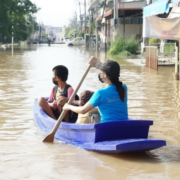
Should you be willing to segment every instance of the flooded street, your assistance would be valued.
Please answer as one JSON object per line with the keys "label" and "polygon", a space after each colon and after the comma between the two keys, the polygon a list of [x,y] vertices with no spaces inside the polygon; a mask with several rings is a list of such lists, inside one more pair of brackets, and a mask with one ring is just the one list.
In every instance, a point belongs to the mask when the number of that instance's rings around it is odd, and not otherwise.
{"label": "flooded street", "polygon": [[[75,88],[86,69],[88,60],[92,54],[82,48],[72,47],[68,47],[65,45],[53,45],[49,48],[46,44],[29,47],[25,49],[15,49],[13,57],[10,50],[6,50],[0,49],[0,154],[1,158],[0,169],[0,180],[20,180],[24,179],[29,180],[48,180],[50,179],[55,180],[68,178],[74,180],[91,180],[95,179],[102,180],[116,179],[141,180],[152,180],[156,179],[161,180],[180,179],[180,110],[180,92],[179,81],[173,80],[174,66],[170,67],[159,67],[158,71],[152,70],[120,58],[114,58],[121,66],[121,80],[128,86],[128,98],[129,116],[138,119],[154,120],[154,125],[150,127],[149,138],[156,139],[162,139],[167,141],[167,146],[144,153],[140,153],[112,155],[107,155],[81,149],[72,145],[68,145],[63,142],[57,141],[53,144],[41,143],[47,133],[40,131],[34,121],[32,109],[34,99],[43,96],[48,97],[53,87],[52,80],[52,68],[57,65],[62,64],[68,67],[69,71],[69,77],[67,82]],[[104,85],[98,81],[98,70],[92,68],[80,89],[78,94],[84,90],[90,90],[95,91]],[[103,61],[108,58],[104,53],[99,53],[99,59]]]}

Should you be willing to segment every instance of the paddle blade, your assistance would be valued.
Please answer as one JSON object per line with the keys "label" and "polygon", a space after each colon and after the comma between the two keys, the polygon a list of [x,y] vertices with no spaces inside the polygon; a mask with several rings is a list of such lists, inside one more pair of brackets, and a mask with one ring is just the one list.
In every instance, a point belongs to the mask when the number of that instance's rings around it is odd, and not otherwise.
{"label": "paddle blade", "polygon": [[53,143],[54,139],[54,133],[52,133],[48,135],[43,141],[44,142]]}

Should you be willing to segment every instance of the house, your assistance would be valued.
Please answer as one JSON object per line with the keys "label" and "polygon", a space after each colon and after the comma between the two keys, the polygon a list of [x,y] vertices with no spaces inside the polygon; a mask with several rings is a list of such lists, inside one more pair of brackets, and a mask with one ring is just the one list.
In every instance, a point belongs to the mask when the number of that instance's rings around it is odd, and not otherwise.
{"label": "house", "polygon": [[[114,10],[113,6],[115,2],[111,0],[107,0],[107,1],[104,12],[103,9],[105,7],[101,7],[98,12],[98,16],[96,18],[97,24],[101,27],[100,31],[101,41],[102,46],[109,41],[113,41],[115,34],[114,28],[115,30],[115,25],[117,25],[117,34],[115,35],[119,36],[124,37],[122,36],[128,37],[132,36],[132,35],[139,40],[142,38],[142,30],[143,18],[142,20],[143,14],[143,9],[149,2],[150,1],[142,0],[122,0],[118,1],[118,18],[116,21],[114,18]],[[95,3],[97,6],[97,0],[91,0],[90,6],[89,9],[94,9],[96,8]]]}

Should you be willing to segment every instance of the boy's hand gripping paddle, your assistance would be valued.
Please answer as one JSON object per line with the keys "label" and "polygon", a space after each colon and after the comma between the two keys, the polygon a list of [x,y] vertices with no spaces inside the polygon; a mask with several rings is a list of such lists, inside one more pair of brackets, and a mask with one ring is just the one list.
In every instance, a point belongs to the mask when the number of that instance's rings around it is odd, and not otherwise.
{"label": "boy's hand gripping paddle", "polygon": [[[42,141],[45,142],[53,142],[54,140],[54,136],[60,124],[65,116],[67,112],[67,110],[63,110],[63,111],[57,121],[53,129],[49,135]],[[92,63],[91,61],[88,67],[80,81],[78,85],[73,93],[71,97],[68,101],[68,102],[66,103],[71,104],[81,85],[89,71],[91,67],[94,67],[96,62],[98,61],[94,58],[94,60],[93,58],[89,61],[93,60],[93,61]]]}

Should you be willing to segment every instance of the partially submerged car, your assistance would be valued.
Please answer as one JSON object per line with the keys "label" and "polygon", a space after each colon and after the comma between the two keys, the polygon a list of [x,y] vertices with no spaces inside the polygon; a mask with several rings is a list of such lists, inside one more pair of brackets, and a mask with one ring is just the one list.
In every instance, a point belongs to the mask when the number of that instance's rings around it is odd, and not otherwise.
{"label": "partially submerged car", "polygon": [[81,37],[78,37],[73,40],[71,41],[68,41],[66,44],[69,46],[84,45],[85,44],[85,40]]}

